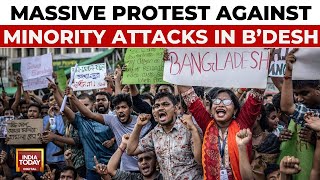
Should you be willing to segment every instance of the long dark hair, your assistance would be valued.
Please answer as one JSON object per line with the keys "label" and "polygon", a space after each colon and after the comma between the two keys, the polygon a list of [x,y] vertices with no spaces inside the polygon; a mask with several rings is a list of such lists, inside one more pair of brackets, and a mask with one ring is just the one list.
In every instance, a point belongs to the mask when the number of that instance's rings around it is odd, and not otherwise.
{"label": "long dark hair", "polygon": [[277,110],[275,106],[273,104],[269,103],[267,104],[263,106],[262,105],[261,113],[262,117],[261,115],[260,124],[261,128],[264,130],[270,131],[271,127],[269,127],[268,120],[269,117],[272,112],[277,112]]}

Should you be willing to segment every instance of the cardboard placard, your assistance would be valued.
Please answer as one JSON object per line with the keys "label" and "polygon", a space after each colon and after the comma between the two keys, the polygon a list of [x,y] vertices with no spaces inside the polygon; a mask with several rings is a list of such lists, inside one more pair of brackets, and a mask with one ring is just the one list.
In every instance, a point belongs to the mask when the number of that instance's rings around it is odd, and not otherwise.
{"label": "cardboard placard", "polygon": [[43,130],[43,119],[25,119],[21,120],[15,120],[8,122],[7,123],[7,136],[9,140],[7,144],[9,145],[13,145],[34,144],[42,144],[39,138],[40,138],[41,134]]}

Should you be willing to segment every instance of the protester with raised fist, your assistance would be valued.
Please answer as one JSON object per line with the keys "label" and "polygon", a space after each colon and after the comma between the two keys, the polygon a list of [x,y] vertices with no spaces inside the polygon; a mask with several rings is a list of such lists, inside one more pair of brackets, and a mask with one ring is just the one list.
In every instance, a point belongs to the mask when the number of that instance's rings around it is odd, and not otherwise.
{"label": "protester with raised fist", "polygon": [[252,134],[249,128],[247,129],[243,129],[239,131],[236,135],[236,142],[238,147],[239,153],[239,164],[241,176],[242,180],[254,180],[253,175],[250,164],[249,159],[247,152],[247,146],[250,142],[252,137]]}
{"label": "protester with raised fist", "polygon": [[[248,98],[241,108],[239,102],[234,92],[229,89],[222,88],[217,90],[213,96],[211,112],[207,112],[200,99],[197,95],[192,87],[184,86],[177,86],[189,110],[192,114],[204,133],[204,139],[202,151],[202,155],[204,158],[202,162],[205,178],[213,177],[215,180],[226,176],[230,179],[241,179],[238,150],[235,139],[237,132],[242,129],[252,128],[260,113],[261,106],[263,102],[263,90],[254,89],[249,92]],[[251,157],[252,143],[247,143],[249,157]]]}
{"label": "protester with raised fist", "polygon": [[[158,121],[158,125],[139,141],[139,135],[142,129],[148,122],[149,118],[139,118],[139,119],[130,137],[127,148],[127,153],[130,155],[137,155],[143,152],[150,151],[155,151],[160,168],[163,175],[164,179],[202,179],[202,173],[200,161],[201,161],[201,144],[202,144],[198,130],[192,122],[191,115],[188,115],[178,118],[176,114],[177,110],[177,102],[175,96],[167,92],[157,93],[154,99],[155,101],[153,108],[153,114]],[[170,160],[166,157],[170,156]]]}

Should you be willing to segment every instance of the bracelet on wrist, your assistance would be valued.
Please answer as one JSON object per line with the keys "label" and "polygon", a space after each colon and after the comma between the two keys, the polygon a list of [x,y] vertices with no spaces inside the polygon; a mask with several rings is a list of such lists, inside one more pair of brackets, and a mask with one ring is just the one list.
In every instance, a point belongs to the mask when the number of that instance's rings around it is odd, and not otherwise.
{"label": "bracelet on wrist", "polygon": [[284,79],[287,80],[292,78],[292,76],[286,76],[285,74]]}
{"label": "bracelet on wrist", "polygon": [[251,89],[250,94],[251,92],[251,96],[259,101],[262,101],[263,99],[263,91],[256,89]]}
{"label": "bracelet on wrist", "polygon": [[[237,89],[237,93],[242,94],[244,93],[241,89]],[[241,90],[243,92],[238,91]]]}

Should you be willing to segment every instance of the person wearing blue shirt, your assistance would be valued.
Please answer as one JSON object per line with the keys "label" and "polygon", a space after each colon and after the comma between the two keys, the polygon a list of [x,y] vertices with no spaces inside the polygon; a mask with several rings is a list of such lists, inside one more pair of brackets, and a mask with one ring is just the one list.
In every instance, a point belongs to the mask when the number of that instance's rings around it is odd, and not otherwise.
{"label": "person wearing blue shirt", "polygon": [[[102,145],[105,140],[109,140],[114,137],[113,133],[110,128],[83,116],[79,113],[74,113],[70,108],[66,106],[64,110],[64,114],[67,118],[70,123],[77,129],[78,129],[78,133],[80,137],[80,140],[83,145],[84,150],[85,160],[87,171],[87,175],[86,179],[100,179],[100,175],[94,171],[94,166],[95,164],[93,158],[95,156],[103,163],[107,164],[116,149],[115,144],[109,148],[107,148]],[[85,105],[86,107],[92,111],[94,103],[94,97],[87,94],[82,94],[78,97],[81,104]],[[61,106],[63,100],[61,95],[57,89],[57,86],[53,82],[49,82],[49,87],[53,92],[55,98],[60,106]]]}
{"label": "person wearing blue shirt", "polygon": [[[64,168],[65,166],[64,158],[63,154],[56,156],[53,155],[61,150],[61,148],[56,145],[52,142],[48,142],[47,146],[46,147],[46,160],[47,164],[51,165],[55,164],[54,165],[60,169]],[[65,131],[65,128],[63,119],[61,114],[57,114],[59,115],[54,115],[54,117],[52,118],[48,115],[43,118],[43,127],[49,127],[49,131],[50,130],[53,132],[58,133],[62,135],[64,135]]]}
{"label": "person wearing blue shirt", "polygon": [[[304,121],[305,123],[304,117],[307,112],[311,111],[315,113],[320,113],[320,80],[292,80],[293,68],[293,64],[296,60],[295,54],[293,54],[299,50],[296,48],[289,52],[289,53],[286,57],[286,69],[281,94],[281,110],[291,117],[297,124],[302,124],[304,127]],[[297,103],[295,103],[294,98],[294,94],[296,97]]]}
{"label": "person wearing blue shirt", "polygon": [[[78,100],[76,96],[66,89],[66,93],[71,96],[70,100],[74,103],[78,110],[85,116],[107,127],[111,128],[113,132],[118,146],[121,144],[122,136],[125,134],[131,133],[133,130],[137,121],[137,116],[131,114],[133,110],[132,105],[131,96],[128,94],[119,94],[114,97],[112,103],[114,106],[116,115],[102,114],[93,113],[89,109],[77,102],[82,100],[80,99]],[[131,156],[127,155],[129,154],[124,153],[121,158],[120,169],[126,171],[135,172],[139,172],[138,163],[137,157]],[[147,134],[152,126],[150,121],[142,128],[140,136],[141,138]]]}
{"label": "person wearing blue shirt", "polygon": [[[43,119],[43,124],[44,132],[48,130],[49,130],[55,133],[60,133],[58,134],[64,135],[65,131],[65,127],[63,119],[61,114],[60,114],[54,97],[52,93],[49,96],[49,106],[48,115],[46,115]],[[47,144],[46,151],[46,163],[61,170],[65,167],[64,157],[63,154],[55,156],[57,155],[54,154],[60,151],[62,149],[52,142],[48,142]]]}

